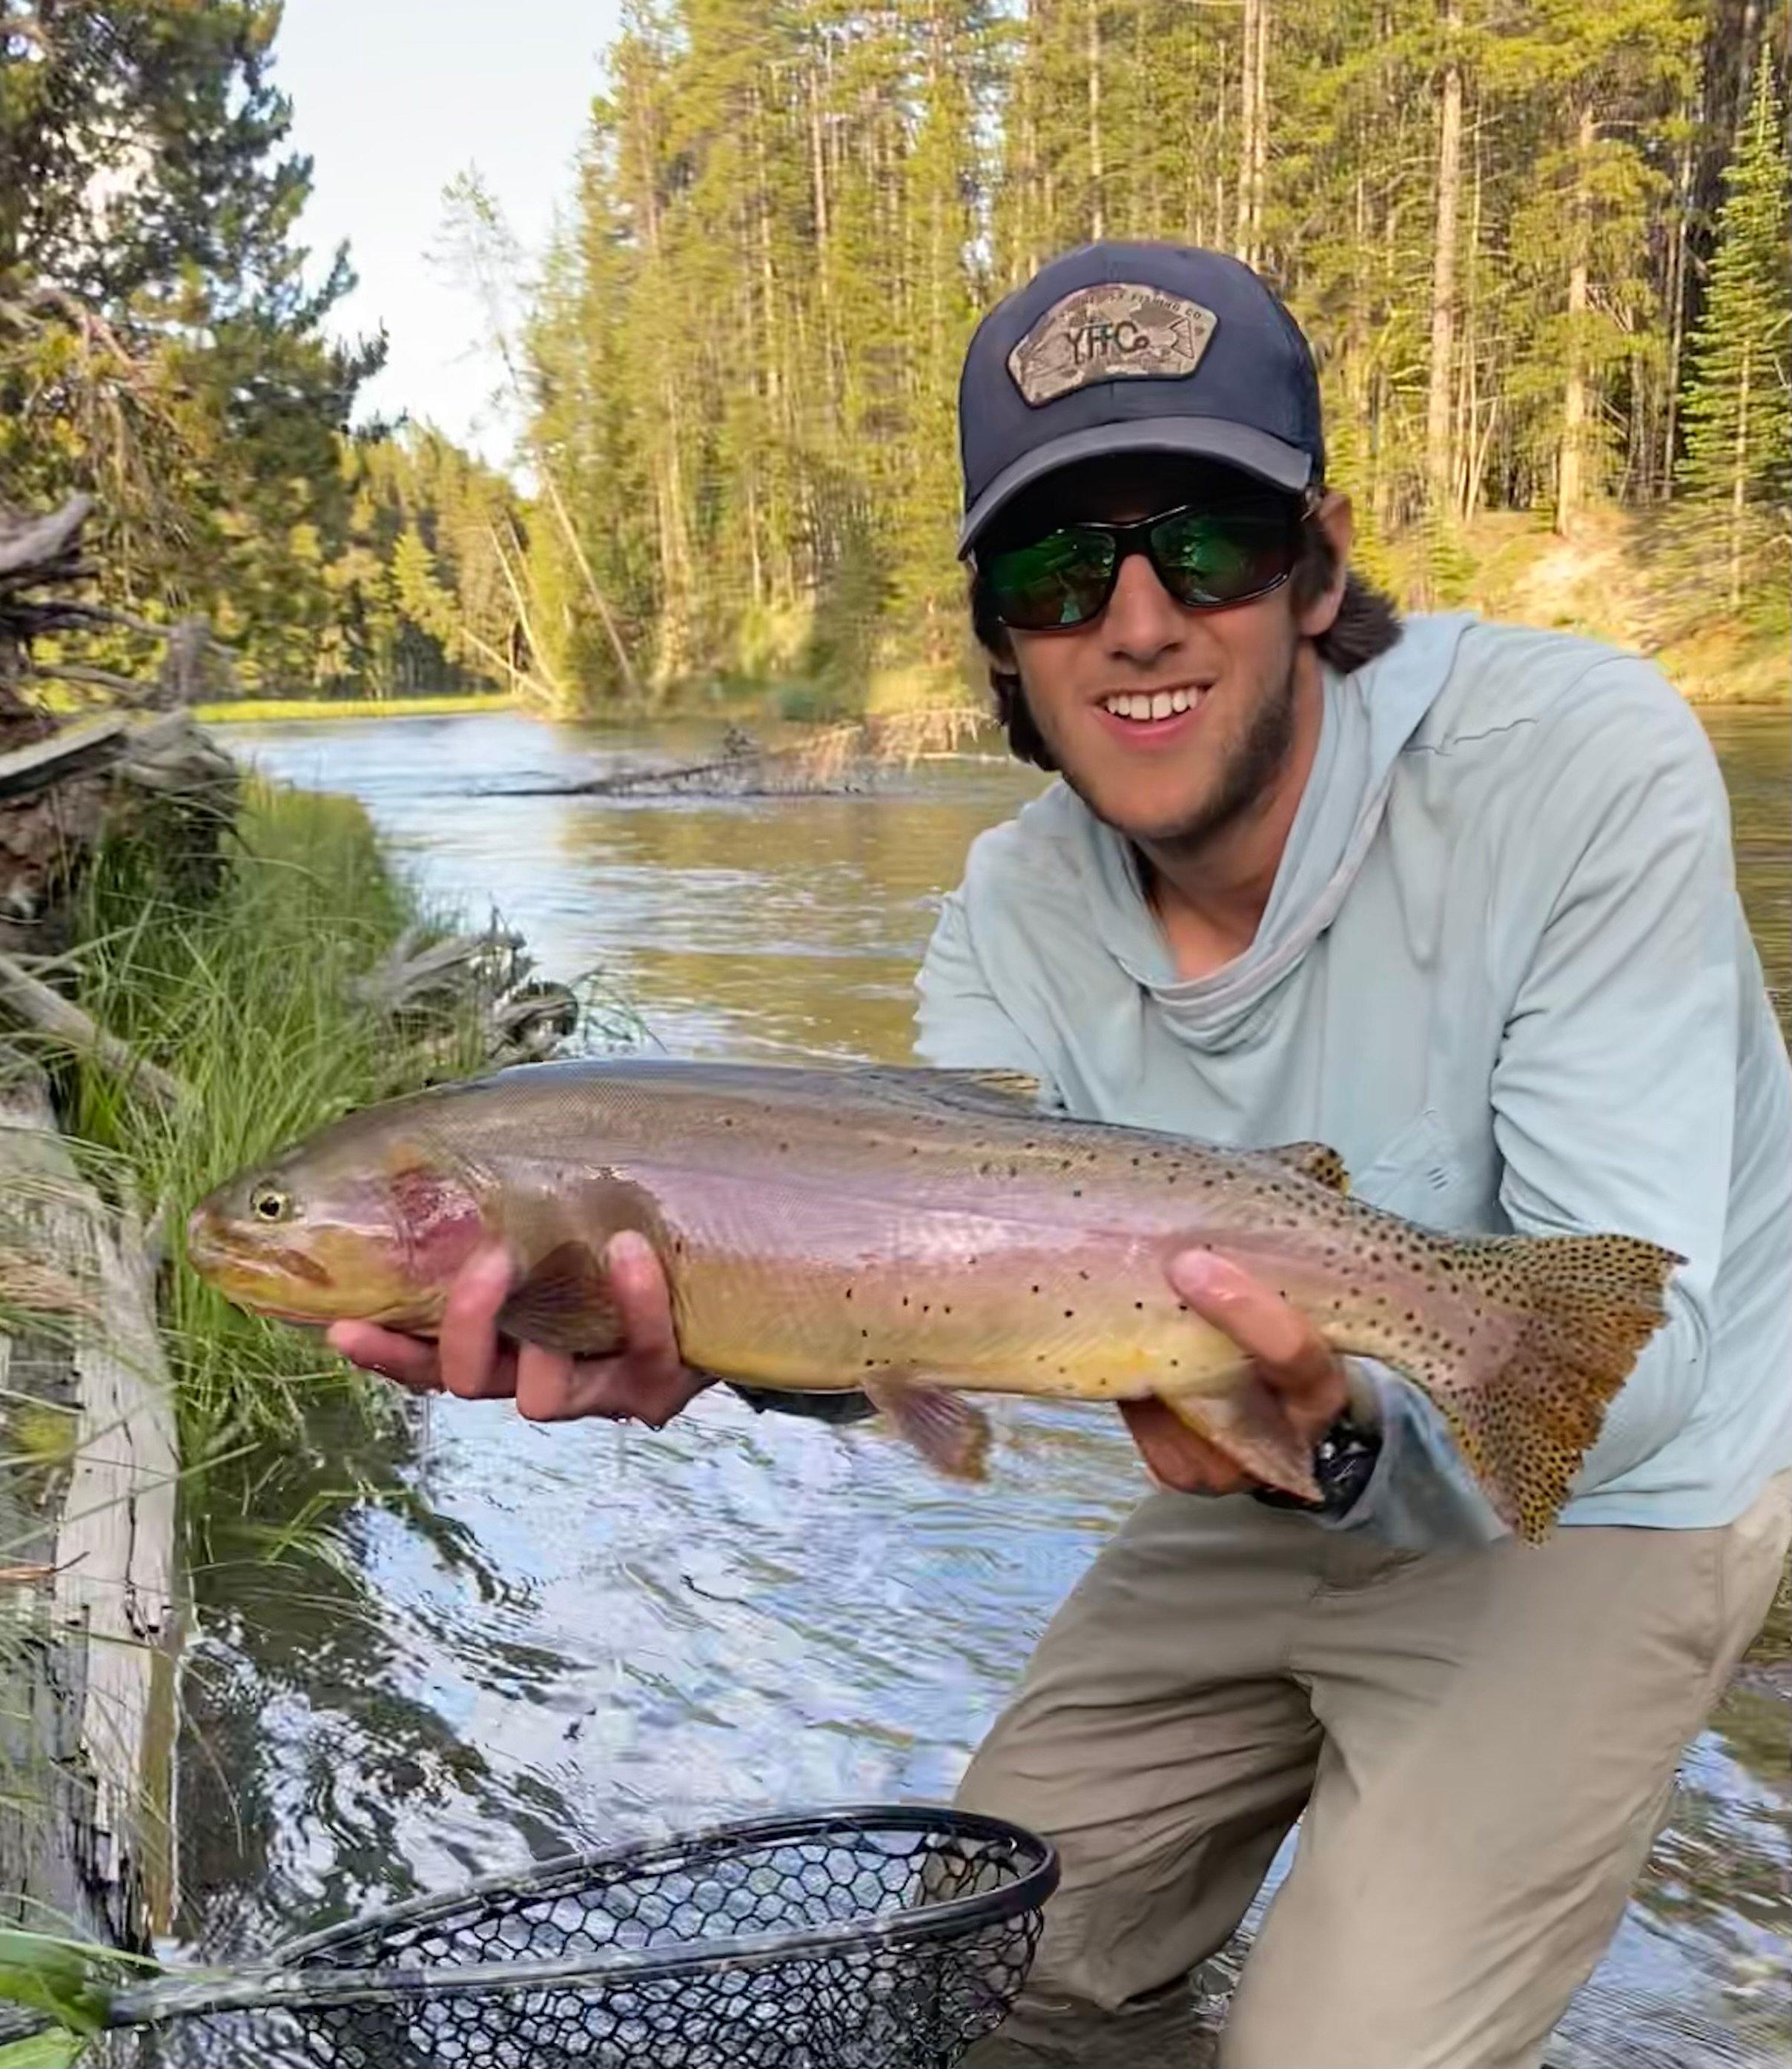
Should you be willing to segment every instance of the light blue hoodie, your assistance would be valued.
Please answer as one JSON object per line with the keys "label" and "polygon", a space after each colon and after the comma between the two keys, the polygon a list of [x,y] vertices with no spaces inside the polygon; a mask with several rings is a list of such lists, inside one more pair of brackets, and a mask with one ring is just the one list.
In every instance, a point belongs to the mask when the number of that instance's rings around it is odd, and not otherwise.
{"label": "light blue hoodie", "polygon": [[[1792,1074],[1735,888],[1726,793],[1702,727],[1655,668],[1597,643],[1453,616],[1412,617],[1391,651],[1348,678],[1328,674],[1320,745],[1262,922],[1250,950],[1210,977],[1181,981],[1142,888],[1135,851],[1060,783],[972,845],[962,886],[946,900],[919,977],[918,1055],[936,1065],[1026,1070],[1070,1113],[1242,1145],[1315,1137],[1342,1153],[1359,1198],[1445,1231],[1621,1232],[1681,1254],[1661,1328],[1610,1410],[1562,1520],[1691,1528],[1728,1523],[1792,1456]],[[1387,1430],[1381,1463],[1345,1522],[1410,1545],[1490,1536],[1500,1528],[1424,1398],[1383,1367],[1361,1365]]]}

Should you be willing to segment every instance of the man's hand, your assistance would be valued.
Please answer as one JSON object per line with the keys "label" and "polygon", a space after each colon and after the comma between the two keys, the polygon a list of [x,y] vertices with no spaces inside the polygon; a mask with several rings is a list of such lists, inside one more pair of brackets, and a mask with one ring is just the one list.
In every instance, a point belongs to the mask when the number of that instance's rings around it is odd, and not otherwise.
{"label": "man's hand", "polygon": [[[1344,1364],[1308,1321],[1276,1293],[1227,1260],[1205,1251],[1180,1252],[1167,1267],[1170,1283],[1190,1309],[1232,1340],[1251,1361],[1256,1376],[1280,1400],[1297,1443],[1310,1451],[1344,1410],[1349,1397]],[[1162,1486],[1187,1492],[1225,1496],[1259,1484],[1230,1458],[1198,1436],[1159,1399],[1151,1398],[1119,1404],[1153,1477]]]}
{"label": "man's hand", "polygon": [[501,1245],[484,1246],[464,1263],[449,1290],[439,1341],[433,1343],[363,1322],[338,1322],[327,1333],[331,1345],[353,1363],[420,1394],[445,1390],[464,1399],[514,1399],[519,1414],[539,1422],[597,1416],[660,1426],[680,1413],[710,1380],[684,1365],[678,1349],[669,1292],[658,1257],[643,1237],[626,1230],[613,1238],[605,1253],[610,1287],[622,1318],[624,1348],[613,1357],[582,1360],[529,1344],[512,1347],[500,1341],[496,1322],[513,1284],[513,1266]]}

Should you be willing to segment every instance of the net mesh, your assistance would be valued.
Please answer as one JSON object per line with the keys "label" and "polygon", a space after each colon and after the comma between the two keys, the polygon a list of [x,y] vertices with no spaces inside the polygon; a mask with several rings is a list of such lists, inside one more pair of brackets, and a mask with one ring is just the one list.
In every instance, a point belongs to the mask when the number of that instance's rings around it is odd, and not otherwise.
{"label": "net mesh", "polygon": [[191,2069],[225,2063],[261,2069],[945,2069],[1003,2018],[1023,1983],[1038,1940],[1040,1905],[1053,1878],[1048,1851],[1023,1833],[945,1814],[880,1823],[851,1813],[833,1822],[744,1828],[652,1851],[564,1864],[296,1944],[281,1957],[279,1985],[291,2000],[276,2010],[191,2009],[177,2021],[106,2038],[99,2059],[120,2069]]}

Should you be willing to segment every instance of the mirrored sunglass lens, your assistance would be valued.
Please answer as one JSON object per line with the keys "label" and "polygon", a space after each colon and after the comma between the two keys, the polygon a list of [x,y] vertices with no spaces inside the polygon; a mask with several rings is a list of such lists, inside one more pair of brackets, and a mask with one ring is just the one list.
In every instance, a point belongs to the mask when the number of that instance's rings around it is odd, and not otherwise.
{"label": "mirrored sunglass lens", "polygon": [[1266,511],[1177,514],[1154,527],[1150,536],[1153,557],[1166,586],[1186,603],[1220,602],[1238,600],[1263,590],[1288,573],[1292,566],[1294,528],[1286,512]]}
{"label": "mirrored sunglass lens", "polygon": [[986,577],[995,610],[1004,622],[1020,629],[1041,630],[1078,624],[1094,615],[1101,606],[1113,564],[1114,544],[1105,534],[1067,530],[1055,533],[1031,545],[995,555],[989,565]]}

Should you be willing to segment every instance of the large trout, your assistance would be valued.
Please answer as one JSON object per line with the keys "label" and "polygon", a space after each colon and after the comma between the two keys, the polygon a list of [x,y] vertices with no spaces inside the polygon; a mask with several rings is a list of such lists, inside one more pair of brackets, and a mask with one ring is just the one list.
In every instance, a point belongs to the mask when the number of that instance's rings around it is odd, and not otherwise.
{"label": "large trout", "polygon": [[1673,1254],[1623,1235],[1447,1239],[1349,1199],[1339,1159],[1320,1145],[1220,1151],[1171,1135],[1042,1115],[1021,1081],[912,1068],[814,1069],[625,1059],[528,1065],[361,1111],[210,1195],[191,1218],[188,1252],[197,1269],[240,1304],[296,1322],[360,1317],[428,1336],[437,1329],[450,1278],[480,1241],[501,1237],[520,1274],[500,1325],[513,1336],[574,1353],[603,1353],[618,1337],[601,1253],[617,1230],[641,1231],[666,1269],[683,1356],[696,1368],[764,1389],[863,1390],[939,1463],[976,1471],[987,1426],[958,1390],[1110,1401],[1157,1394],[1208,1441],[1267,1484],[1312,1496],[1311,1468],[1275,1400],[1225,1336],[1185,1310],[1165,1276],[1178,1249],[1210,1247],[1282,1292],[1340,1352],[1379,1358],[1410,1377],[1438,1406],[1496,1510],[1528,1537],[1546,1531],[1634,1358],[1659,1323]]}

